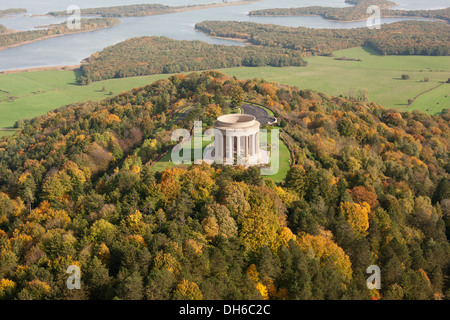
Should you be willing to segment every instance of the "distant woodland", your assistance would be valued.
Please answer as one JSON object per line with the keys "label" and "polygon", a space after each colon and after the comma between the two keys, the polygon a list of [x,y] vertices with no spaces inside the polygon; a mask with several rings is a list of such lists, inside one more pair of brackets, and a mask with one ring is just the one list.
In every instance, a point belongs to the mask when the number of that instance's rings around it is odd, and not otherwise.
{"label": "distant woodland", "polygon": [[6,48],[10,46],[19,45],[23,43],[31,42],[40,40],[55,36],[73,33],[90,31],[110,27],[119,24],[121,20],[114,18],[94,18],[92,19],[81,19],[81,29],[69,29],[66,22],[60,24],[56,24],[45,26],[46,29],[16,32],[0,35],[0,48]]}
{"label": "distant woodland", "polygon": [[8,29],[8,28],[1,24],[0,25],[0,33],[3,33],[7,31]]}
{"label": "distant woodland", "polygon": [[367,8],[372,5],[378,5],[381,9],[381,17],[408,17],[427,18],[444,20],[450,23],[450,8],[433,10],[394,10],[389,8],[396,5],[394,2],[383,0],[348,0],[345,2],[355,4],[355,6],[341,8],[316,6],[293,8],[281,8],[250,11],[248,15],[257,16],[299,16],[318,15],[330,20],[345,21],[351,21],[367,19],[372,13],[367,13]]}
{"label": "distant woodland", "polygon": [[[240,0],[242,1],[223,2],[207,4],[176,6],[170,6],[158,4],[139,4],[93,8],[81,9],[81,14],[85,16],[93,15],[107,17],[127,17],[146,16],[172,13],[184,11],[196,10],[219,7],[240,5],[254,2],[260,0]],[[69,14],[65,11],[48,12],[49,15],[58,16],[64,16]]]}
{"label": "distant woodland", "polygon": [[[94,15],[99,15],[105,17],[121,17],[142,16],[162,14],[169,13],[173,13],[173,7],[168,6],[159,4],[140,4],[138,5],[134,5],[116,6],[96,8],[91,8],[81,9],[81,13],[83,16]],[[64,16],[69,14],[65,11],[54,11],[47,14],[54,16]]]}
{"label": "distant woodland", "polygon": [[227,37],[243,40],[254,45],[283,48],[296,50],[309,55],[319,55],[328,54],[336,50],[365,45],[370,47],[384,55],[450,55],[450,25],[442,22],[408,21],[403,21],[386,25],[379,30],[372,30],[368,28],[340,29],[314,29],[303,27],[289,27],[248,22],[222,21],[205,21],[197,24],[195,28],[212,36]]}
{"label": "distant woodland", "polygon": [[10,9],[6,9],[0,10],[0,17],[5,15],[14,14],[26,13],[27,11],[26,9],[22,8],[8,8]]}
{"label": "distant woodland", "polygon": [[[0,299],[105,299],[140,300],[263,299],[278,300],[337,299],[434,300],[450,299],[449,269],[450,265],[450,114],[448,109],[440,115],[431,116],[418,112],[400,112],[369,103],[286,86],[255,79],[243,81],[212,71],[200,74],[176,75],[102,101],[72,104],[33,119],[16,122],[18,133],[0,140]],[[220,111],[220,101],[237,96],[269,107],[283,124],[282,137],[291,152],[291,168],[282,184],[261,176],[259,168],[202,165],[178,166],[159,172],[152,170],[153,163],[174,145],[170,138],[174,128],[192,128],[192,120],[207,118],[212,106]],[[368,290],[366,268],[375,264],[383,270],[381,290]],[[81,290],[68,290],[66,270],[72,264],[81,268]],[[175,126],[171,122],[188,106],[196,115]]]}
{"label": "distant woodland", "polygon": [[208,44],[200,41],[179,41],[164,37],[140,37],[130,39],[109,47],[98,53],[92,54],[87,63],[82,64],[81,69],[82,75],[78,77],[78,83],[83,84],[106,79],[119,78],[164,73],[173,73],[242,66],[272,66],[276,67],[291,66],[303,66],[307,63],[301,59],[302,53],[297,51],[283,48],[246,46],[247,47]]}

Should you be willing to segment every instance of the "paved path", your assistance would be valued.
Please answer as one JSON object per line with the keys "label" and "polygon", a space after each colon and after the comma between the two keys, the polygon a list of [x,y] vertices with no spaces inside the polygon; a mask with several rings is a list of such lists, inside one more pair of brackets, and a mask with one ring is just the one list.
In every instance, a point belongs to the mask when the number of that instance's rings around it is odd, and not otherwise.
{"label": "paved path", "polygon": [[[244,114],[247,114],[255,116],[257,121],[261,123],[261,125],[267,125],[267,124],[276,122],[276,118],[272,116],[271,117],[265,109],[255,105],[247,104],[243,104],[241,108],[242,109]],[[177,123],[183,121],[186,117],[192,110],[194,108],[189,108],[186,110],[178,116],[174,122],[175,123]]]}
{"label": "paved path", "polygon": [[189,108],[182,113],[175,119],[174,123],[177,123],[185,120],[186,116],[191,112],[193,108]]}
{"label": "paved path", "polygon": [[275,121],[276,121],[276,117],[270,116],[266,110],[258,106],[247,104],[243,104],[241,108],[242,108],[245,114],[247,114],[255,116],[257,121],[261,123],[261,125],[266,125]]}

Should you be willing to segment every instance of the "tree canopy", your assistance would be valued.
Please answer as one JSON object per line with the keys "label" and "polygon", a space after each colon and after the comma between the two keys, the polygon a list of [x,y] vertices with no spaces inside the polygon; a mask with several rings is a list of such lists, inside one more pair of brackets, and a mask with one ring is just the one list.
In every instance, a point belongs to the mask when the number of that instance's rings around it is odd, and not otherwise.
{"label": "tree canopy", "polygon": [[[239,80],[215,71],[176,75],[98,102],[85,102],[62,107],[45,115],[21,122],[17,134],[0,140],[0,299],[438,299],[449,298],[450,290],[445,278],[450,264],[450,211],[449,186],[450,112],[431,117],[418,111],[400,113],[375,104],[267,82],[263,80]],[[270,97],[272,112],[285,121],[282,137],[292,154],[292,166],[284,182],[278,185],[268,178],[261,179],[260,169],[207,164],[174,166],[160,172],[153,170],[154,161],[173,146],[169,136],[175,128],[192,127],[189,119],[174,124],[180,110],[190,106],[199,118],[205,117],[208,105],[201,105],[203,95],[221,95],[229,100],[235,87],[241,87],[246,101],[262,104]],[[367,289],[365,269],[376,264],[382,269],[382,288],[376,292]],[[66,269],[70,264],[81,268],[81,290],[68,290]]]}

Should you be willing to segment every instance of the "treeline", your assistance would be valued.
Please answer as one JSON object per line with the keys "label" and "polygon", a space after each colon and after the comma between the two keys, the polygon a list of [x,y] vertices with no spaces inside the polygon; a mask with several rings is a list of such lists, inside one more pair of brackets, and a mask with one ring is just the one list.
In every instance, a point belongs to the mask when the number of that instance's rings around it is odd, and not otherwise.
{"label": "treeline", "polygon": [[114,78],[119,78],[164,73],[173,73],[232,67],[247,66],[258,67],[267,65],[276,67],[293,66],[303,66],[307,63],[301,59],[302,54],[296,51],[280,48],[257,48],[253,46],[242,47],[238,46],[213,45],[198,41],[179,41],[164,37],[140,37],[130,39],[109,47],[98,53],[93,54],[81,68],[82,75],[78,77],[78,83],[87,84],[91,82]]}
{"label": "treeline", "polygon": [[412,17],[438,19],[444,20],[450,23],[450,7],[445,9],[427,10],[394,10],[389,8],[396,5],[394,2],[385,0],[357,0],[355,1],[345,1],[356,5],[352,7],[345,7],[341,8],[316,6],[292,8],[279,8],[250,11],[248,15],[255,16],[300,16],[319,15],[326,19],[340,21],[353,21],[366,19],[372,15],[372,13],[367,13],[368,6],[377,5],[382,9],[380,13],[382,17]]}
{"label": "treeline", "polygon": [[[406,21],[400,25],[391,25],[382,27],[383,31],[379,33],[375,33],[365,41],[365,45],[369,46],[384,55],[417,55],[440,56],[446,56],[450,55],[450,25],[438,22],[430,22]],[[407,33],[406,36],[403,32]]]}
{"label": "treeline", "polygon": [[0,17],[6,15],[15,14],[26,13],[27,11],[26,9],[22,8],[10,8],[8,9],[0,9]]}
{"label": "treeline", "polygon": [[376,5],[382,8],[390,7],[395,5],[395,3],[387,0],[360,0],[356,1],[345,1],[354,4],[356,6],[339,8],[333,7],[312,6],[308,7],[288,8],[263,9],[261,10],[250,11],[248,15],[255,16],[301,16],[318,15],[330,20],[347,21],[351,21],[365,19],[371,15],[366,12],[369,6]]}
{"label": "treeline", "polygon": [[[138,5],[133,5],[115,6],[107,7],[91,8],[81,9],[81,13],[83,16],[92,15],[99,15],[105,17],[123,17],[142,16],[162,14],[171,13],[177,7],[172,7],[164,5],[158,4],[136,4]],[[47,14],[54,16],[64,16],[69,14],[65,11],[54,11]]]}
{"label": "treeline", "polygon": [[[0,142],[0,299],[449,299],[450,221],[450,112],[431,117],[418,111],[401,113],[363,102],[256,80],[241,81],[213,71],[171,77],[103,101],[70,105],[33,119],[17,122],[18,133]],[[195,118],[199,118],[211,104],[232,97],[239,90],[246,100],[266,104],[285,124],[282,134],[292,153],[294,165],[281,186],[260,176],[258,168],[201,165],[179,166],[154,173],[152,163],[171,146],[170,135],[177,127],[169,124],[180,111],[189,106],[200,111]],[[368,290],[366,268],[375,264],[383,270],[381,290]],[[67,290],[68,265],[78,265],[81,270],[81,290]]]}
{"label": "treeline", "polygon": [[33,41],[37,41],[49,37],[66,34],[86,31],[90,31],[109,27],[114,26],[120,23],[120,20],[115,18],[95,18],[91,19],[80,19],[81,29],[69,29],[66,22],[59,24],[54,24],[47,26],[46,25],[47,29],[34,30],[28,31],[13,32],[8,34],[0,35],[0,47],[7,47],[12,45],[16,45],[21,43]]}
{"label": "treeline", "polygon": [[411,17],[424,18],[437,19],[444,20],[450,23],[450,6],[449,8],[432,10],[382,10],[382,14],[385,16],[400,17]]}
{"label": "treeline", "polygon": [[[170,6],[158,4],[139,4],[93,8],[81,9],[81,13],[83,16],[98,15],[105,17],[133,17],[166,14],[185,11],[196,10],[221,7],[247,4],[253,2],[260,0],[239,0],[241,1],[223,2],[206,4],[175,6]],[[47,13],[48,15],[57,16],[64,16],[69,14],[65,11],[56,11]]]}
{"label": "treeline", "polygon": [[276,47],[297,50],[305,54],[316,55],[330,54],[332,51],[342,49],[365,45],[370,47],[382,54],[413,54],[436,55],[450,55],[450,25],[442,22],[408,21],[403,21],[386,25],[380,30],[372,30],[368,28],[340,29],[312,29],[304,27],[289,27],[248,22],[218,21],[205,21],[197,24],[195,28],[213,36],[218,36],[242,39],[254,45]]}
{"label": "treeline", "polygon": [[0,33],[3,33],[7,31],[8,29],[8,28],[1,24],[0,25]]}

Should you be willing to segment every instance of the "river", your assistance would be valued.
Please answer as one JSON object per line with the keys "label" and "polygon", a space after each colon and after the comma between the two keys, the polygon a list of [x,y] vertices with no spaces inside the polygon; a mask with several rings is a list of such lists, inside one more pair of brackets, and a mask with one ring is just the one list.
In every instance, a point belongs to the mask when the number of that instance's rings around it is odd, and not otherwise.
{"label": "river", "polygon": [[[121,18],[122,23],[115,27],[91,32],[61,36],[0,51],[0,71],[6,70],[79,64],[81,60],[106,47],[133,37],[142,36],[165,36],[179,40],[200,40],[210,43],[232,45],[245,45],[235,41],[211,38],[194,29],[195,23],[206,20],[219,20],[250,21],[262,23],[269,23],[290,26],[303,26],[313,28],[351,28],[362,27],[366,26],[366,21],[352,22],[342,22],[328,21],[316,16],[306,17],[251,17],[246,14],[251,10],[282,7],[293,7],[319,5],[323,6],[344,7],[348,5],[342,0],[263,0],[246,5],[225,7],[176,13],[164,15],[143,17]],[[214,2],[214,0],[118,0],[113,2],[104,0],[71,0],[49,1],[21,0],[1,0],[0,9],[15,8],[25,8],[29,11],[25,14],[0,17],[0,23],[11,29],[20,30],[31,30],[37,26],[62,22],[66,19],[41,15],[51,11],[65,10],[69,6],[75,4],[82,8],[86,8],[143,3],[159,3],[172,6],[202,4]],[[448,0],[434,0],[430,1],[416,0],[394,0],[399,4],[398,9],[436,9],[448,6]],[[409,20],[405,18],[384,18],[381,23],[390,23],[402,20]]]}

